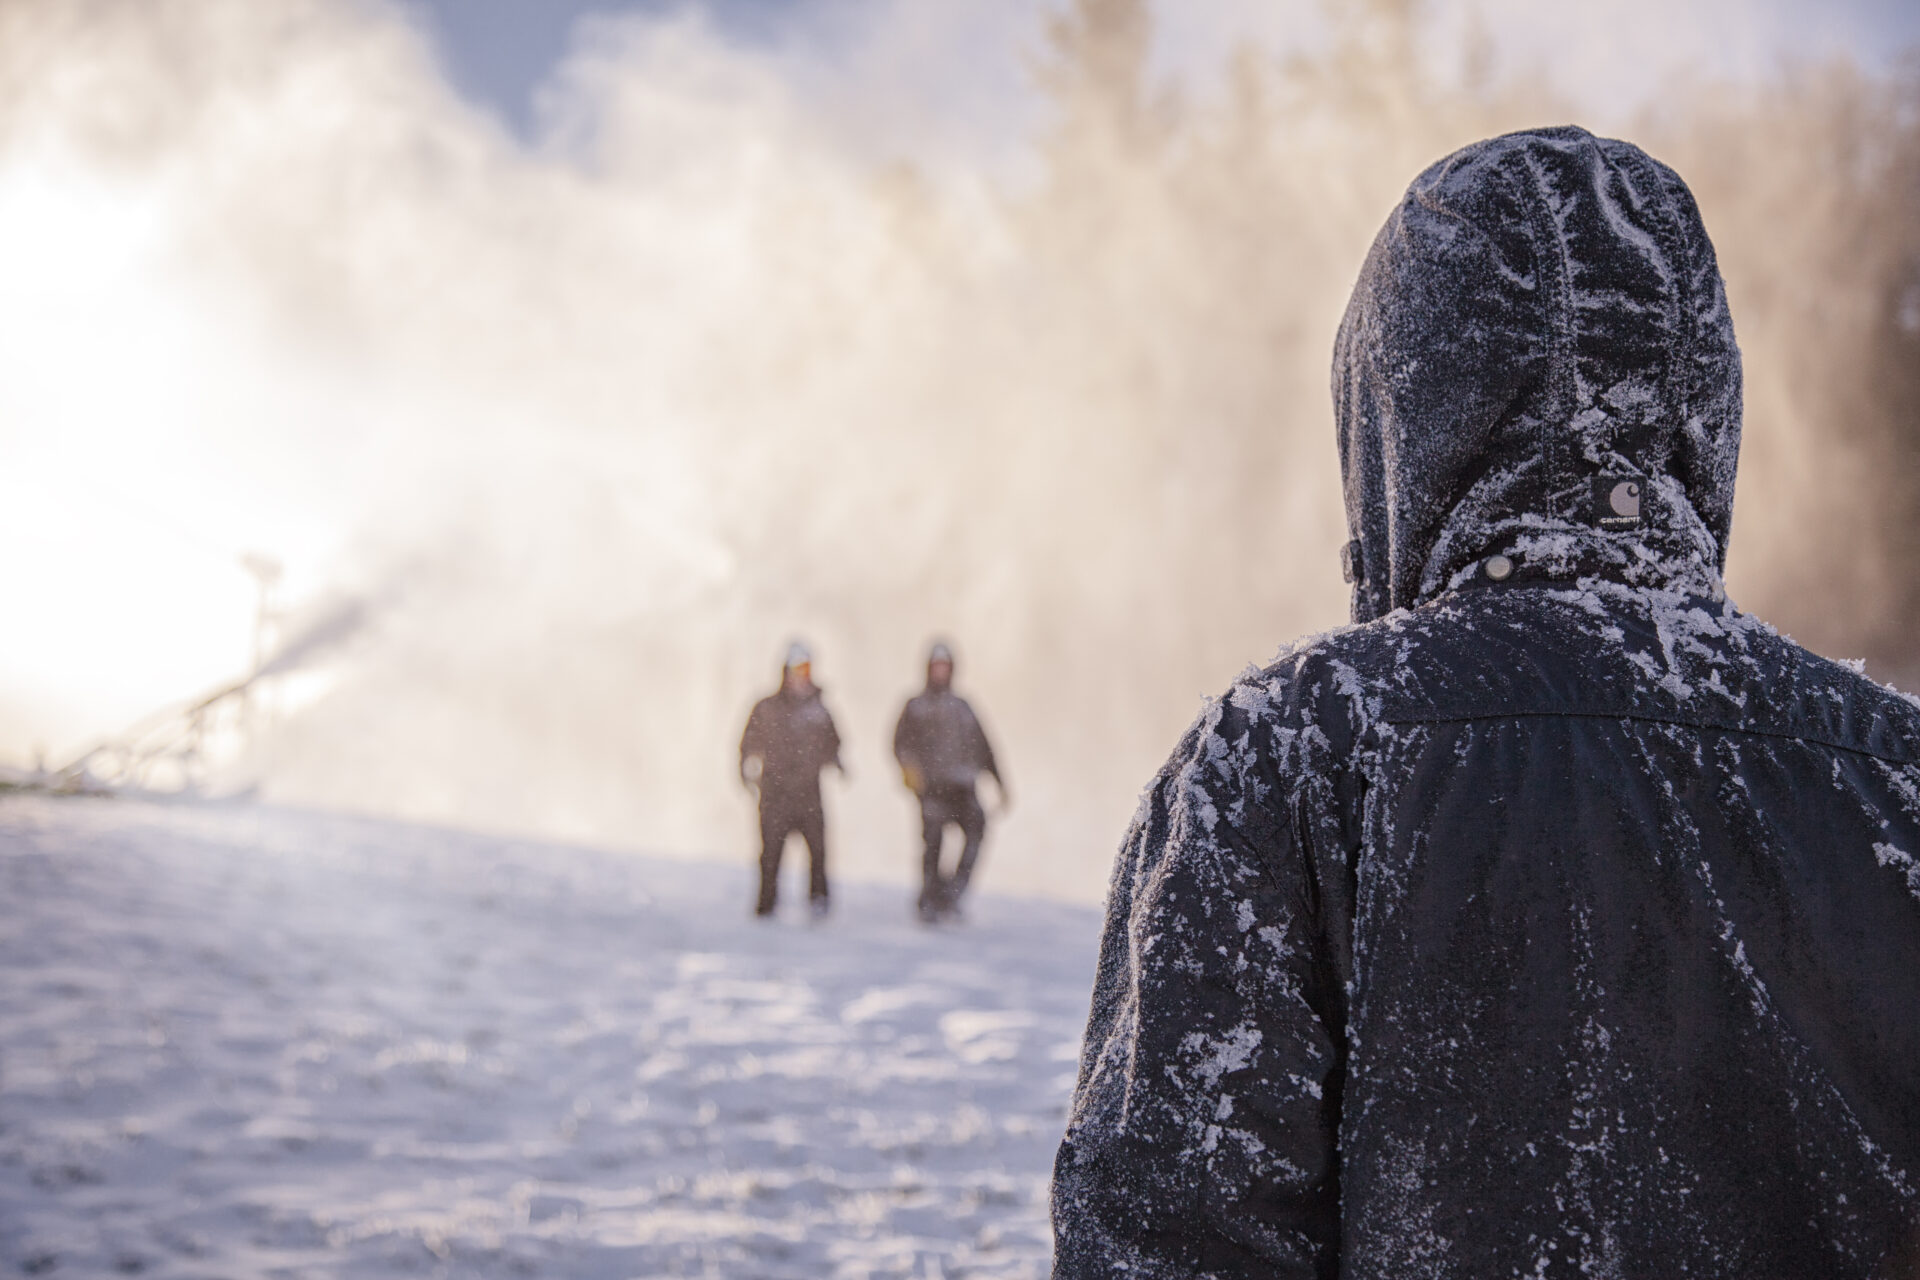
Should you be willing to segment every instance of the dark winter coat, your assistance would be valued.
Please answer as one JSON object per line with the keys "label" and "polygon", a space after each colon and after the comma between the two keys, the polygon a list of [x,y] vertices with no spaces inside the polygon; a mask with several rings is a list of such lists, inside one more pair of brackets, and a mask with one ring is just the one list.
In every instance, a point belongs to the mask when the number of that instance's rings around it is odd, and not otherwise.
{"label": "dark winter coat", "polygon": [[740,744],[740,757],[743,770],[748,758],[757,757],[763,762],[759,782],[762,805],[820,806],[819,772],[830,765],[839,766],[840,738],[817,688],[798,694],[784,688],[758,702],[752,710]]}
{"label": "dark winter coat", "polygon": [[1920,712],[1913,701],[1804,651],[1725,600],[1721,584],[1739,429],[1739,360],[1713,252],[1680,179],[1632,147],[1563,128],[1470,146],[1421,175],[1374,244],[1337,340],[1335,390],[1355,566],[1354,627],[1305,642],[1210,705],[1146,795],[1116,866],[1081,1078],[1055,1174],[1056,1276],[1905,1277],[1920,1263]]}
{"label": "dark winter coat", "polygon": [[893,745],[896,761],[919,777],[923,791],[971,790],[982,772],[999,780],[994,754],[979,721],[968,702],[948,689],[928,689],[908,700],[897,723]]}

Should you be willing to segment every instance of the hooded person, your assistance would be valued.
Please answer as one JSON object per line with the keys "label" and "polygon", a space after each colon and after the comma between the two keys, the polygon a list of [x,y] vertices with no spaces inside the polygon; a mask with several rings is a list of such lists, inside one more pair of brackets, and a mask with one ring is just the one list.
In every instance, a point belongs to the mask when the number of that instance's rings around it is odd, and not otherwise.
{"label": "hooded person", "polygon": [[1420,174],[1373,244],[1338,334],[1333,383],[1351,543],[1352,627],[1304,642],[1209,705],[1146,794],[1115,867],[1090,1021],[1053,1192],[1057,1277],[1915,1276],[1920,1265],[1920,712],[1913,701],[1804,650],[1729,602],[1722,587],[1740,424],[1740,361],[1712,245],[1679,177],[1631,145],[1560,127],[1468,146]]}
{"label": "hooded person", "polygon": [[811,676],[811,654],[803,643],[795,640],[786,651],[779,690],[759,701],[752,709],[740,743],[741,782],[757,795],[761,841],[759,888],[754,914],[769,917],[776,908],[779,868],[789,834],[799,833],[809,852],[809,906],[816,919],[827,914],[830,894],[827,873],[827,847],[819,773],[829,765],[845,773],[839,754],[840,740],[834,723]]}
{"label": "hooded person", "polygon": [[[1009,800],[989,740],[969,703],[951,690],[954,662],[950,646],[938,641],[929,648],[925,689],[905,704],[896,726],[892,747],[905,784],[919,800],[922,819],[922,888],[916,905],[921,920],[929,922],[958,915],[958,902],[970,883],[984,839],[987,818],[977,795],[977,779],[983,773],[993,778],[1004,810]],[[946,827],[958,826],[963,842],[954,870],[949,874],[941,866]]]}

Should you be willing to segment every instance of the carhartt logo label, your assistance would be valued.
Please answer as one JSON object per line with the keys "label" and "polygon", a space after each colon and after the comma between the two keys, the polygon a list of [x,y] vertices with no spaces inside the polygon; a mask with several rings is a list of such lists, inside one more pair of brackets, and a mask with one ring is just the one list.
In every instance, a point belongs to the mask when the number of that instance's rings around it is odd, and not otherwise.
{"label": "carhartt logo label", "polygon": [[1637,527],[1642,521],[1645,486],[1641,476],[1598,476],[1594,483],[1594,507],[1595,521],[1601,528],[1620,529]]}

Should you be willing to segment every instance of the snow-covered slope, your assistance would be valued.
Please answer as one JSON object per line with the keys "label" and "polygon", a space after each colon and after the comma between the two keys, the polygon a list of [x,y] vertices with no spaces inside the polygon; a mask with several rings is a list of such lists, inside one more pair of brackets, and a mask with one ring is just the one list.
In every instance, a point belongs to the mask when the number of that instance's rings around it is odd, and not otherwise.
{"label": "snow-covered slope", "polygon": [[1085,909],[985,897],[967,928],[929,932],[911,923],[901,890],[842,885],[829,924],[750,921],[748,869],[628,857],[381,823],[272,810],[0,797],[0,1268],[31,1273],[254,1276],[1038,1276],[1048,1265],[1045,1183],[1068,1097],[1092,969],[1096,917]]}

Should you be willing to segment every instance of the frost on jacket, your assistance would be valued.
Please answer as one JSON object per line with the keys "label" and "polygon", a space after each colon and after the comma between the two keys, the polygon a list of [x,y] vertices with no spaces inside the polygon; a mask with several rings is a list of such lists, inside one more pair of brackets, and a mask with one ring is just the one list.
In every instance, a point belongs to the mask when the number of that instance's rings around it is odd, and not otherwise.
{"label": "frost on jacket", "polygon": [[1629,145],[1559,128],[1469,146],[1419,176],[1374,243],[1337,340],[1334,387],[1356,581],[1352,628],[1305,642],[1210,705],[1145,795],[1116,864],[1081,1076],[1055,1175],[1056,1275],[1549,1276],[1920,1275],[1920,863],[1920,713],[1912,701],[1799,648],[1729,602],[1721,585],[1739,434],[1740,363],[1710,242],[1679,177]]}

